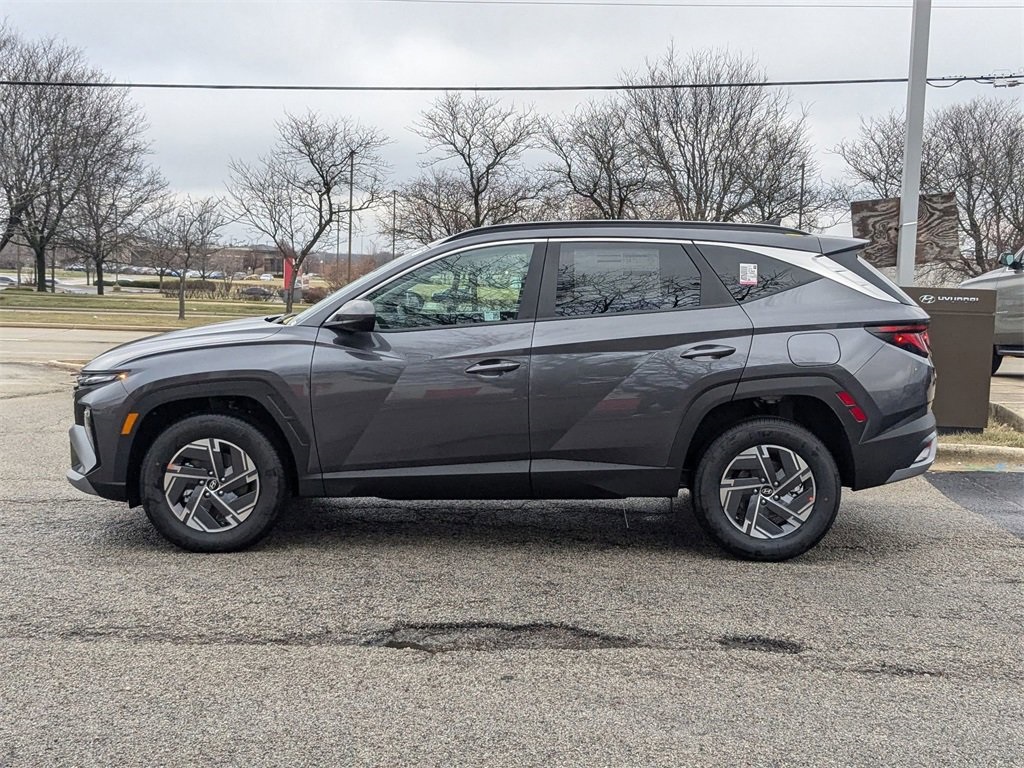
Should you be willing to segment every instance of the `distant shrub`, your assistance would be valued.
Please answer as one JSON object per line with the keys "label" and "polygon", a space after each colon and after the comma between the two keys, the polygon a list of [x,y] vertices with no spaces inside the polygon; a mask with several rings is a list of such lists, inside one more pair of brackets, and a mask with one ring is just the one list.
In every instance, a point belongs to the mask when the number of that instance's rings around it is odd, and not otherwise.
{"label": "distant shrub", "polygon": [[302,299],[303,303],[312,304],[316,303],[324,298],[329,294],[326,288],[313,287],[304,289],[303,292]]}

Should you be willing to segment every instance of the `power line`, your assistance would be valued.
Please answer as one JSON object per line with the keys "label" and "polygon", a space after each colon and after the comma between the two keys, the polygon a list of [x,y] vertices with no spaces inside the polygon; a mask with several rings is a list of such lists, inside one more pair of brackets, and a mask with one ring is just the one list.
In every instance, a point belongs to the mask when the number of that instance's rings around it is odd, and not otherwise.
{"label": "power line", "polygon": [[[421,4],[533,6],[569,7],[573,6],[596,7],[646,7],[669,8],[755,9],[759,8],[774,9],[794,8],[799,9],[885,9],[908,10],[912,8],[911,3],[887,4],[876,2],[846,2],[834,3],[812,2],[780,2],[776,0],[765,2],[713,2],[701,0],[671,2],[670,0],[638,0],[634,3],[627,0],[346,0],[351,3],[369,3],[373,4],[388,3]],[[1014,10],[1024,8],[1020,3],[1003,4],[989,3],[982,4],[974,3],[966,4],[952,3],[933,6],[933,9],[1005,9]]]}
{"label": "power line", "polygon": [[[686,89],[819,86],[907,83],[908,77],[892,78],[868,78],[846,79],[758,81],[717,83],[639,84],[514,85],[453,86],[321,85],[184,83],[148,83],[88,81],[0,80],[0,86],[97,88],[199,90],[367,92],[556,92],[579,91],[636,91]],[[999,81],[1022,78],[1022,74],[989,75],[968,75],[928,78],[928,84],[937,87],[949,87],[964,82],[974,82],[991,86]]]}

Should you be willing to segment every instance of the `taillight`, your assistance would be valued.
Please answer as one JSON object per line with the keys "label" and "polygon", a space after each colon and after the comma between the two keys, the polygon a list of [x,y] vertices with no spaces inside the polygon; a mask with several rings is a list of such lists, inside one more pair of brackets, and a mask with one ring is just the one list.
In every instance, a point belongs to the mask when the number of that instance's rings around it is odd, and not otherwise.
{"label": "taillight", "polygon": [[930,347],[927,324],[918,323],[916,324],[886,325],[869,327],[865,328],[875,336],[906,351],[928,358],[930,351]]}

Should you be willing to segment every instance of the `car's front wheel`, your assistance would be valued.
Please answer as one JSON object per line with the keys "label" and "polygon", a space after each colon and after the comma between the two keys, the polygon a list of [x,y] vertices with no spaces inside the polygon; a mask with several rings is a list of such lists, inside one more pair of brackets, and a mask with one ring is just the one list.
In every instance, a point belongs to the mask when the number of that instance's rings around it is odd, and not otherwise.
{"label": "car's front wheel", "polygon": [[145,456],[140,478],[143,506],[151,522],[168,540],[185,549],[201,552],[221,552],[238,550],[253,544],[268,533],[287,495],[287,478],[277,451],[264,434],[251,424],[238,418],[220,415],[191,416],[173,424],[156,437]]}
{"label": "car's front wheel", "polygon": [[816,544],[831,527],[839,507],[841,483],[835,461],[825,445],[804,427],[781,419],[764,418],[744,422],[733,427],[711,442],[701,459],[694,480],[694,509],[703,528],[723,547],[734,554],[748,559],[774,561],[789,559],[805,552]]}

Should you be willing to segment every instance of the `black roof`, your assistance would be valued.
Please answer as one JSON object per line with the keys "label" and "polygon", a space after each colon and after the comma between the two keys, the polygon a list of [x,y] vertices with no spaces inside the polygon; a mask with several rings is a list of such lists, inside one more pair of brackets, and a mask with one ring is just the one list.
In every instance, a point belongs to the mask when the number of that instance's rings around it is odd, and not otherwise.
{"label": "black roof", "polygon": [[446,242],[482,234],[571,228],[576,229],[605,229],[614,228],[645,229],[679,229],[688,230],[760,232],[793,235],[811,235],[801,230],[768,223],[746,223],[666,220],[625,220],[595,219],[591,220],[545,221],[515,223],[492,225],[466,230],[449,237]]}
{"label": "black roof", "polygon": [[439,241],[444,244],[460,241],[484,243],[498,235],[520,233],[524,236],[572,237],[591,232],[602,236],[635,237],[640,229],[646,237],[697,240],[713,240],[717,242],[756,245],[783,248],[821,254],[829,254],[861,249],[868,241],[845,237],[821,236],[795,229],[767,223],[751,223],[632,220],[585,220],[581,221],[547,221],[494,225],[466,230]]}

